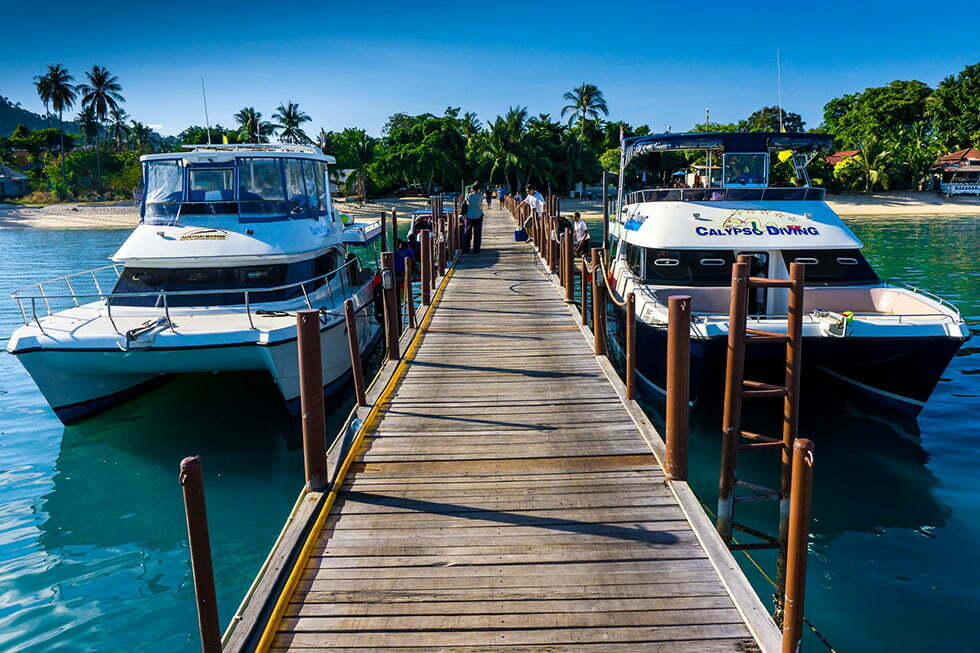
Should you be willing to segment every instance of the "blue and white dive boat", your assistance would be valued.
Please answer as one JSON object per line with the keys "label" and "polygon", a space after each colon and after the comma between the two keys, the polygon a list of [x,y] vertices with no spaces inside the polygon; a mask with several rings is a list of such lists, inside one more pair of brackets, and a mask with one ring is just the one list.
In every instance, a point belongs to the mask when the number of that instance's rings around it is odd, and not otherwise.
{"label": "blue and white dive boat", "polygon": [[327,167],[335,161],[310,145],[197,145],[184,152],[142,156],[145,195],[140,206],[141,221],[105,267],[44,281],[13,293],[26,323],[9,338],[8,351],[18,356],[59,418],[69,424],[129,399],[173,374],[260,370],[268,371],[286,402],[295,408],[299,394],[295,317],[297,309],[320,309],[324,390],[337,386],[351,370],[342,303],[353,300],[364,349],[375,340],[379,327],[372,308],[377,276],[348,251],[348,244],[363,245],[380,235],[379,223],[344,225],[332,205]]}
{"label": "blue and white dive boat", "polygon": [[[611,231],[612,248],[611,281],[620,293],[635,292],[640,375],[657,389],[665,388],[667,298],[672,295],[692,296],[692,396],[708,392],[712,380],[724,378],[731,270],[738,254],[752,255],[751,276],[787,279],[790,262],[805,263],[803,366],[820,374],[803,373],[806,380],[833,378],[904,413],[917,414],[925,404],[951,359],[970,334],[956,307],[934,295],[881,280],[861,253],[862,243],[824,201],[824,189],[812,187],[805,167],[819,151],[832,147],[832,137],[818,134],[758,133],[656,134],[624,139],[620,164],[623,171],[634,157],[658,152],[701,151],[709,166],[720,165],[721,176],[694,187],[625,191],[620,174],[619,210]],[[771,288],[751,290],[749,328],[786,333],[787,289]],[[748,378],[781,380],[785,348],[778,344],[754,344],[746,355]],[[779,188],[770,184],[775,151],[799,185]]]}

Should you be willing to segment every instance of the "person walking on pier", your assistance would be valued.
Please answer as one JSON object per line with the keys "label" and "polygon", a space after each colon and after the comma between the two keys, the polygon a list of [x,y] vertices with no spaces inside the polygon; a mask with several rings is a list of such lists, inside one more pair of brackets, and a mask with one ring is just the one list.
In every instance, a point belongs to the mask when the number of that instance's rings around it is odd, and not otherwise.
{"label": "person walking on pier", "polygon": [[466,212],[464,216],[463,237],[461,247],[462,253],[466,254],[471,251],[471,245],[473,253],[480,253],[482,240],[483,210],[483,194],[479,185],[474,183],[466,199]]}
{"label": "person walking on pier", "polygon": [[575,248],[575,254],[583,256],[590,251],[591,244],[590,239],[590,234],[587,225],[579,212],[574,212],[574,219],[572,227],[574,236]]}

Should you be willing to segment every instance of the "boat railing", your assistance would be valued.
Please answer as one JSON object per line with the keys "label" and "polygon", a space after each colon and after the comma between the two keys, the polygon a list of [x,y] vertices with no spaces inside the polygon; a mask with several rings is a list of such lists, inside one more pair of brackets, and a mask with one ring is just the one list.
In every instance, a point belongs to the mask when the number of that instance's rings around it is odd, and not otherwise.
{"label": "boat railing", "polygon": [[[272,287],[252,288],[233,288],[198,290],[165,290],[141,292],[116,292],[103,290],[97,276],[97,272],[115,269],[117,280],[122,267],[120,263],[57,277],[14,291],[11,295],[17,302],[25,324],[34,324],[45,334],[42,318],[72,307],[82,307],[86,304],[97,304],[98,308],[105,307],[107,317],[117,335],[122,335],[113,315],[113,306],[126,306],[121,300],[148,298],[153,300],[152,305],[143,307],[163,310],[167,327],[176,334],[176,328],[171,318],[171,308],[214,308],[214,305],[203,304],[195,306],[174,302],[174,298],[223,295],[242,295],[242,304],[224,304],[219,307],[233,312],[244,311],[251,329],[255,329],[254,318],[260,311],[272,309],[255,308],[255,304],[271,305],[294,300],[301,295],[307,308],[327,312],[340,308],[361,282],[361,264],[359,259],[351,258],[338,268],[304,280]],[[73,278],[85,278],[90,275],[95,288],[95,292],[78,292],[69,280]],[[317,301],[316,307],[309,293],[326,288],[326,302]],[[69,292],[50,293],[44,287],[64,283]],[[263,301],[262,294],[279,293],[286,297]],[[333,283],[338,279],[340,284],[335,297]]]}
{"label": "boat railing", "polygon": [[625,204],[634,204],[643,202],[674,201],[704,202],[725,201],[792,200],[796,201],[809,200],[820,201],[824,200],[826,192],[824,188],[808,187],[774,187],[756,188],[711,187],[707,188],[666,188],[638,190],[626,194]]}
{"label": "boat railing", "polygon": [[889,279],[882,280],[889,286],[907,290],[915,294],[921,295],[936,302],[942,306],[950,310],[955,314],[955,318],[957,322],[962,320],[960,309],[953,303],[934,293],[897,280]]}

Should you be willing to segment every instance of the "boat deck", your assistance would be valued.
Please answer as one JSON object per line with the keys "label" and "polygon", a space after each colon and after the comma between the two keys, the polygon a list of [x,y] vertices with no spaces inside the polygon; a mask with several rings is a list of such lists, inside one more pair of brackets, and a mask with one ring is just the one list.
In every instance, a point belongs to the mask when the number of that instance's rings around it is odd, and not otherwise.
{"label": "boat deck", "polygon": [[666,483],[655,453],[663,443],[633,402],[624,401],[622,385],[604,358],[597,360],[569,308],[527,244],[512,242],[513,222],[502,212],[490,211],[485,221],[483,253],[463,255],[440,291],[402,366],[366,422],[363,442],[354,449],[337,491],[325,501],[328,512],[309,559],[301,559],[295,591],[281,598],[285,613],[266,624],[265,644],[273,651],[693,651],[777,651],[779,633],[685,483]]}

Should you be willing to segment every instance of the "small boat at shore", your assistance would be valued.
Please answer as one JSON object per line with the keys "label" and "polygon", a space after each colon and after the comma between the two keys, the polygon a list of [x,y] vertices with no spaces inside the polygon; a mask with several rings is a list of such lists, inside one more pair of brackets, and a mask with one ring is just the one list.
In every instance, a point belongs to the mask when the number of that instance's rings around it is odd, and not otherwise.
{"label": "small boat at shore", "polygon": [[36,283],[13,293],[25,322],[11,337],[6,349],[19,358],[62,423],[73,423],[130,399],[178,373],[267,370],[290,409],[298,409],[299,388],[295,312],[300,309],[319,309],[325,393],[338,386],[351,373],[343,303],[352,300],[364,350],[374,343],[380,328],[373,311],[378,276],[347,249],[352,245],[363,246],[380,236],[380,223],[343,224],[330,199],[328,166],[335,161],[313,146],[256,144],[193,146],[184,152],[142,156],[144,191],[140,206],[141,222],[112,257],[113,264]]}
{"label": "small boat at shore", "polygon": [[[693,188],[653,188],[626,192],[620,175],[618,215],[611,229],[611,281],[620,293],[635,292],[639,358],[638,373],[657,390],[665,388],[667,301],[670,295],[691,295],[692,399],[715,389],[710,381],[724,378],[732,265],[739,255],[751,255],[751,277],[787,278],[791,262],[804,264],[803,366],[904,413],[915,415],[923,408],[951,359],[971,335],[957,308],[938,296],[881,279],[861,253],[862,243],[825,202],[823,189],[811,186],[806,166],[816,153],[833,147],[832,136],[805,133],[699,133],[640,136],[623,140],[621,170],[636,156],[657,152],[702,151],[709,167],[720,162],[720,178],[706,177]],[[750,291],[749,328],[786,333],[787,289],[762,288]],[[781,380],[785,353],[781,343],[753,344],[745,363],[753,378]],[[772,153],[779,152],[779,162],[791,168],[799,186],[782,187],[771,185]]]}

